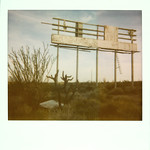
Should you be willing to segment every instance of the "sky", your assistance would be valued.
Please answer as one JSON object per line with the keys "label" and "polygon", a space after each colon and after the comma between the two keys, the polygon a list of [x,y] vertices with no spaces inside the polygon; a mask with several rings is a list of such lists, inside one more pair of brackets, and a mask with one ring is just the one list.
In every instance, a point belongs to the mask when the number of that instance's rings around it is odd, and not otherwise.
{"label": "sky", "polygon": [[[71,20],[78,21],[95,24],[115,26],[125,28],[132,28],[137,30],[136,35],[137,42],[136,40],[139,53],[134,54],[134,80],[137,81],[142,80],[142,12],[137,10],[8,10],[8,51],[9,53],[12,49],[16,51],[23,47],[29,46],[32,52],[32,48],[41,48],[41,52],[43,47],[43,42],[49,45],[49,50],[50,54],[56,57],[57,48],[50,46],[51,42],[51,34],[57,33],[52,30],[52,26],[48,25],[41,24],[42,21],[52,23],[56,23],[56,21],[52,19],[54,17]],[[79,55],[79,81],[83,82],[92,81],[94,82],[96,79],[96,52],[93,51],[89,53],[81,52],[80,50]],[[105,80],[110,82],[114,80],[114,53],[103,52],[99,52],[99,70],[98,81],[100,82]],[[60,48],[59,70],[60,74],[63,70],[67,74],[73,76],[75,82],[76,66],[76,51],[72,51]],[[118,68],[117,70],[117,81],[131,80],[131,55],[127,54],[117,54],[121,68],[121,75]],[[56,61],[51,70],[50,74],[54,75],[56,71]]]}

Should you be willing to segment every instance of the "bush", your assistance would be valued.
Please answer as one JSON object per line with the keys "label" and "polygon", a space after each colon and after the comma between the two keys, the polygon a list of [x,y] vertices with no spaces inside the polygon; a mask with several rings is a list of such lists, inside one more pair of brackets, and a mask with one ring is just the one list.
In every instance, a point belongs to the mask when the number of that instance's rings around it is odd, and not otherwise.
{"label": "bush", "polygon": [[92,120],[97,118],[99,116],[100,104],[98,101],[91,99],[87,99],[89,100],[81,99],[83,100],[79,99],[81,100],[75,101],[74,102],[72,105],[73,120],[74,119],[80,120],[82,119],[89,120],[93,119]]}
{"label": "bush", "polygon": [[[30,53],[30,51],[29,47],[26,47],[25,51],[23,47],[18,51],[17,52],[13,50],[8,54],[8,63],[9,79],[14,82],[35,82],[40,82],[44,81],[46,71],[49,72],[55,60],[49,53],[48,46],[46,48],[44,45],[44,49],[43,54],[40,49],[40,48],[36,50],[35,48],[33,51],[33,53]],[[49,71],[48,69],[49,67]]]}
{"label": "bush", "polygon": [[124,94],[124,90],[121,88],[115,88],[111,90],[108,92],[108,94],[113,95],[120,95]]}
{"label": "bush", "polygon": [[98,120],[100,113],[100,103],[98,101],[90,99],[89,100],[83,99],[79,99],[81,100],[75,100],[73,101],[69,104],[65,106],[64,106],[62,110],[58,109],[57,111],[53,112],[51,112],[51,117],[48,119],[57,120]]}
{"label": "bush", "polygon": [[117,118],[118,113],[118,109],[116,105],[113,103],[109,101],[105,102],[107,103],[101,103],[100,108],[100,118],[98,119],[103,120],[113,120],[116,116]]}
{"label": "bush", "polygon": [[96,89],[88,93],[90,94],[89,97],[91,99],[95,99],[102,102],[103,101],[106,99],[106,96],[104,92],[102,92],[104,91],[99,88],[96,88]]}
{"label": "bush", "polygon": [[113,89],[114,87],[114,82],[108,82],[104,83],[105,88],[108,90],[108,91]]}
{"label": "bush", "polygon": [[39,83],[15,83],[17,82],[9,84],[8,87],[8,115],[9,119],[21,119],[30,118],[35,119],[35,117],[33,117],[33,115],[39,108],[39,103],[46,100],[46,95],[48,95],[50,89],[47,84]]}
{"label": "bush", "polygon": [[132,86],[128,86],[124,87],[124,92],[127,94],[135,94],[142,95],[142,87],[139,86],[135,87],[137,86],[131,87]]}

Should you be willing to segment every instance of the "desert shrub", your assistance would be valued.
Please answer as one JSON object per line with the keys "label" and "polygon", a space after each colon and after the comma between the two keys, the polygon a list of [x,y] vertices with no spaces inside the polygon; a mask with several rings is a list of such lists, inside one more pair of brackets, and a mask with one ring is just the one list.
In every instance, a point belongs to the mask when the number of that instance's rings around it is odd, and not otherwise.
{"label": "desert shrub", "polygon": [[130,95],[135,94],[142,95],[142,88],[143,87],[139,86],[130,87],[132,86],[127,86],[123,88],[125,89],[124,90],[125,94],[132,94]]}
{"label": "desert shrub", "polygon": [[121,117],[122,115],[122,119],[127,120],[141,120],[142,118],[142,108],[140,103],[135,103],[135,102],[134,100],[133,102],[131,98],[130,101],[121,101],[117,103],[118,107],[118,111],[120,115]]}
{"label": "desert shrub", "polygon": [[39,49],[34,49],[32,54],[30,51],[30,48],[28,47],[27,46],[25,50],[23,47],[20,50],[16,51],[12,50],[8,55],[8,65],[9,79],[14,82],[41,82],[45,80],[46,72],[47,70],[47,74],[49,72],[55,60],[49,53],[48,45],[46,48],[44,45],[44,49],[42,53],[39,47]]}
{"label": "desert shrub", "polygon": [[99,88],[94,88],[96,89],[90,92],[89,93],[89,98],[91,99],[95,99],[100,101],[104,101],[106,99],[106,95],[104,91]]}
{"label": "desert shrub", "polygon": [[126,95],[116,95],[112,97],[112,101],[119,102],[127,101],[131,101],[134,100],[134,97],[133,97]]}
{"label": "desert shrub", "polygon": [[21,95],[23,88],[22,84],[21,84],[14,82],[10,82],[8,85],[8,98],[12,96],[16,96]]}
{"label": "desert shrub", "polygon": [[57,111],[53,112],[52,111],[49,119],[56,120],[97,120],[99,117],[100,107],[100,103],[97,101],[92,99],[86,100],[88,99],[81,99],[79,100],[75,100],[73,101],[69,104],[65,106],[64,106],[62,110],[58,109],[57,110]]}
{"label": "desert shrub", "polygon": [[12,50],[8,55],[8,69],[10,82],[8,84],[8,112],[9,116],[16,118],[18,115],[22,115],[19,117],[25,118],[28,113],[32,114],[35,110],[39,108],[39,103],[40,103],[42,99],[44,102],[45,97],[50,89],[49,85],[45,85],[41,82],[45,81],[46,77],[45,79],[46,74],[48,74],[55,60],[52,55],[49,54],[49,50],[47,45],[47,48],[43,43],[43,50],[39,49],[36,49],[30,50],[29,46],[24,49],[25,48],[20,48],[20,50],[16,51]]}
{"label": "desert shrub", "polygon": [[19,118],[20,119],[24,119],[28,117],[35,119],[33,115],[39,108],[39,103],[43,101],[47,100],[46,94],[47,96],[48,94],[50,89],[48,85],[41,83],[17,83],[15,82],[8,85],[8,113],[9,119],[15,119]]}
{"label": "desert shrub", "polygon": [[117,82],[117,87],[120,87],[131,86],[131,82],[129,81],[125,81],[127,80],[121,82]]}
{"label": "desert shrub", "polygon": [[95,88],[95,84],[87,82],[85,83],[80,83],[78,86],[80,93],[88,92],[94,90]]}
{"label": "desert shrub", "polygon": [[104,85],[104,86],[107,91],[109,91],[113,89],[114,87],[114,82],[107,82],[102,84]]}
{"label": "desert shrub", "polygon": [[142,106],[142,101],[140,96],[136,95],[137,96],[133,95],[115,95],[112,99],[111,103],[112,103],[117,107],[118,115],[117,114],[118,118],[120,118],[122,120],[141,120]]}
{"label": "desert shrub", "polygon": [[108,101],[104,103],[101,103],[100,108],[100,115],[99,119],[104,120],[113,120],[116,116],[117,118],[118,112],[118,107],[113,103],[109,101]]}
{"label": "desert shrub", "polygon": [[115,88],[109,91],[108,94],[113,95],[120,95],[124,94],[124,90],[121,88],[117,88],[119,87]]}
{"label": "desert shrub", "polygon": [[71,106],[72,112],[72,118],[76,120],[76,119],[79,120],[94,120],[98,118],[99,117],[100,107],[100,102],[96,101],[98,100],[90,99],[79,99],[81,100],[74,101]]}
{"label": "desert shrub", "polygon": [[25,102],[29,105],[32,106],[33,109],[36,109],[38,107],[40,100],[41,98],[42,100],[42,93],[40,89],[42,88],[37,84],[35,83],[27,83],[29,84],[25,84],[24,87],[24,91],[22,93],[22,97],[23,97]]}

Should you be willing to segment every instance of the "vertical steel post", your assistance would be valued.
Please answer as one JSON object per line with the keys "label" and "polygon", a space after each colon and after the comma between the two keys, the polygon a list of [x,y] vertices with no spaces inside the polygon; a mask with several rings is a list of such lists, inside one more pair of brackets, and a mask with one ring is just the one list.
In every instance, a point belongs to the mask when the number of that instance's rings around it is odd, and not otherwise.
{"label": "vertical steel post", "polygon": [[98,48],[96,51],[96,86],[98,86]]}
{"label": "vertical steel post", "polygon": [[[133,58],[134,53],[135,52],[131,51],[131,83],[133,87],[134,85],[134,56]],[[134,31],[129,31],[129,35],[131,39],[131,44],[133,44],[133,35]]]}
{"label": "vertical steel post", "polygon": [[[134,52],[132,50],[131,55],[131,78],[132,86],[134,86],[134,56],[133,58]],[[133,40],[131,40],[131,43],[133,43]]]}
{"label": "vertical steel post", "polygon": [[[59,44],[57,44],[57,56],[56,69],[56,74],[59,70]],[[59,34],[59,27],[60,21],[58,19],[58,36]],[[57,78],[56,82],[58,83],[58,75]]]}
{"label": "vertical steel post", "polygon": [[[79,62],[78,64],[79,60],[79,46],[77,46],[76,60],[76,81],[77,85],[79,80],[78,79],[78,70]],[[83,31],[78,29],[83,27],[83,25],[78,22],[76,22],[76,32],[75,36],[78,37],[82,37],[82,32]],[[81,34],[78,33],[80,33],[81,31]]]}
{"label": "vertical steel post", "polygon": [[[96,86],[98,86],[98,48],[96,51]],[[98,39],[98,25],[97,27],[97,41]]]}
{"label": "vertical steel post", "polygon": [[79,55],[79,47],[77,45],[77,49],[76,60],[76,84],[78,81],[78,67]]}
{"label": "vertical steel post", "polygon": [[56,73],[59,69],[59,43],[57,46],[57,60],[56,69]]}
{"label": "vertical steel post", "polygon": [[91,84],[92,82],[92,69],[91,71]]}
{"label": "vertical steel post", "polygon": [[131,53],[131,78],[132,86],[134,86],[134,61],[133,63],[134,59],[133,54],[134,56],[133,50]]}
{"label": "vertical steel post", "polygon": [[115,49],[114,56],[114,79],[115,89],[117,86],[117,82],[116,81],[117,75],[116,68],[117,70],[116,63],[116,56],[117,54]]}

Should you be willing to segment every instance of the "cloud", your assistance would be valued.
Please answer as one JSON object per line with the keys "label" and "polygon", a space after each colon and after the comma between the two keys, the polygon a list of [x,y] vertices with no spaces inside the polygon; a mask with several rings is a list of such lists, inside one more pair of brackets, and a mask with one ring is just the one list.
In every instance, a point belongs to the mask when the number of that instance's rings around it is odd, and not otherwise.
{"label": "cloud", "polygon": [[8,31],[8,49],[10,50],[11,48],[18,49],[22,46],[26,46],[27,45],[32,47],[34,46],[38,48],[39,47],[43,44],[41,43],[44,42],[50,43],[50,36],[51,26],[46,26],[42,24],[41,25],[41,21],[45,20],[48,18],[44,16],[43,17],[38,15],[33,11],[9,11]]}
{"label": "cloud", "polygon": [[90,16],[85,16],[79,19],[81,23],[82,22],[87,23],[88,22],[94,19],[93,18],[90,14]]}

